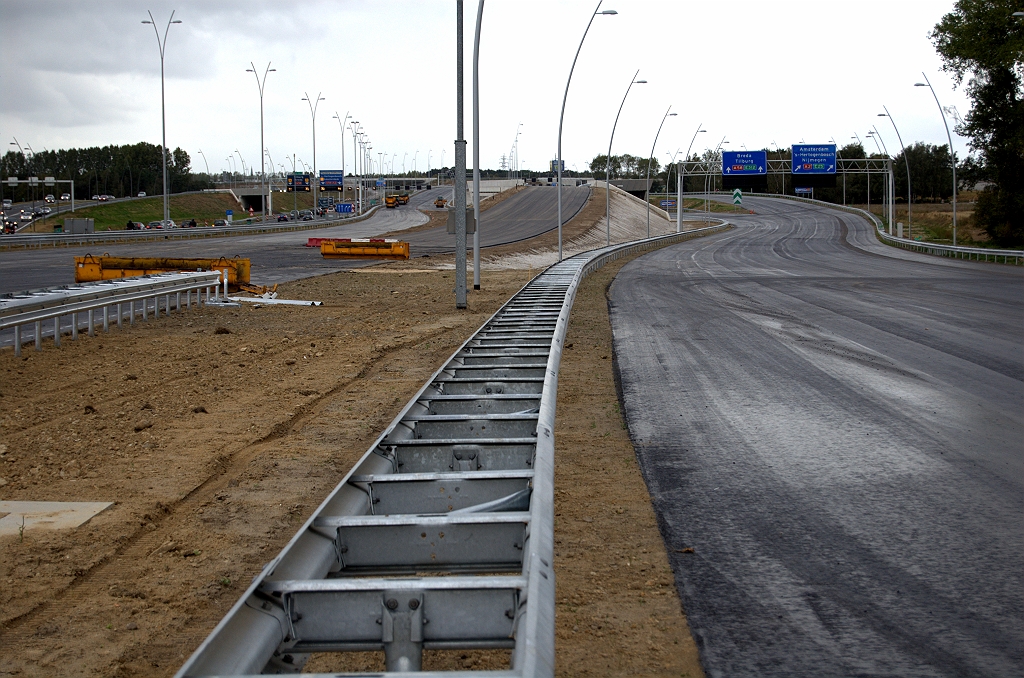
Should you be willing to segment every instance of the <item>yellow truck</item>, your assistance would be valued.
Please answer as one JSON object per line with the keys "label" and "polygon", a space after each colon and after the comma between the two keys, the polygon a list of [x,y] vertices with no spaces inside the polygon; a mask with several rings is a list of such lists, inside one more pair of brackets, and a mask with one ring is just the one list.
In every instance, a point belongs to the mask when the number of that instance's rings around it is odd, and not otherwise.
{"label": "yellow truck", "polygon": [[404,205],[408,204],[409,202],[410,196],[407,194],[402,194],[398,196],[397,196],[399,204]]}
{"label": "yellow truck", "polygon": [[438,197],[434,202],[435,207],[440,208],[444,208],[447,204],[447,200],[442,197]]}
{"label": "yellow truck", "polygon": [[398,204],[399,200],[397,196],[385,196],[385,204],[386,208],[396,208]]}

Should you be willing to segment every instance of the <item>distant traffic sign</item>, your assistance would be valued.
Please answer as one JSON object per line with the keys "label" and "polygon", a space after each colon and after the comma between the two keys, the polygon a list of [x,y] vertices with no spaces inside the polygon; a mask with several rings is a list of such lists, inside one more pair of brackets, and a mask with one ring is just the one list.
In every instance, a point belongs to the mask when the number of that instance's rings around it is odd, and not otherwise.
{"label": "distant traffic sign", "polygon": [[723,175],[767,175],[767,160],[765,151],[723,151],[723,166],[722,171]]}
{"label": "distant traffic sign", "polygon": [[736,188],[733,192],[733,205],[742,205],[742,192],[740,188]]}
{"label": "distant traffic sign", "polygon": [[344,174],[343,170],[320,170],[320,187],[323,189],[339,189],[342,185]]}
{"label": "distant traffic sign", "polygon": [[660,201],[660,205],[662,208],[671,207],[676,207],[677,200],[673,199],[666,199]]}
{"label": "distant traffic sign", "polygon": [[817,145],[805,144],[794,144],[791,149],[792,169],[792,174],[836,174],[836,144],[821,144]]}
{"label": "distant traffic sign", "polygon": [[379,187],[384,187],[386,184],[387,183],[383,180],[377,180],[376,182],[376,186]]}
{"label": "distant traffic sign", "polygon": [[334,206],[336,213],[353,213],[353,205],[350,203],[336,203]]}

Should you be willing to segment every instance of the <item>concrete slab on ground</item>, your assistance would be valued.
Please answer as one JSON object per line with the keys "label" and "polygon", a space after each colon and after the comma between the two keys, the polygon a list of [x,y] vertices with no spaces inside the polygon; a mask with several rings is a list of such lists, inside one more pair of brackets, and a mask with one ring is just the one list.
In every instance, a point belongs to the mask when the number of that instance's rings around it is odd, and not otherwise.
{"label": "concrete slab on ground", "polygon": [[59,502],[37,501],[0,501],[0,536],[18,535],[23,524],[25,531],[44,529],[55,530],[73,529],[80,526],[102,511],[111,506],[113,502]]}

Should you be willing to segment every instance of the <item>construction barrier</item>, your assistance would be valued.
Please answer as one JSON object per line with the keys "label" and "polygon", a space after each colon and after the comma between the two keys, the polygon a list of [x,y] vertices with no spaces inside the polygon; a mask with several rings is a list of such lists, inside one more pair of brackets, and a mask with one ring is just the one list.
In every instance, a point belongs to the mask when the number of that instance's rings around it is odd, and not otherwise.
{"label": "construction barrier", "polygon": [[324,258],[347,259],[391,259],[402,260],[409,259],[410,255],[409,242],[387,239],[321,239],[320,245],[321,253]]}
{"label": "construction barrier", "polygon": [[90,282],[140,276],[150,274],[175,271],[227,271],[229,286],[237,289],[239,285],[250,283],[250,259],[246,258],[171,258],[119,257],[86,255],[82,257],[75,257],[75,283]]}

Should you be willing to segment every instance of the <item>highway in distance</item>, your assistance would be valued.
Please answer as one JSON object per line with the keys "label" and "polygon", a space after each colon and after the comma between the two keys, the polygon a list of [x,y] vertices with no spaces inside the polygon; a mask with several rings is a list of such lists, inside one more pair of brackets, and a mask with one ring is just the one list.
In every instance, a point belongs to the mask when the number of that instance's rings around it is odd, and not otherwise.
{"label": "highway in distance", "polygon": [[731,216],[735,230],[661,249],[626,264],[609,289],[615,349],[628,425],[655,507],[687,616],[709,676],[1021,676],[1024,664],[1024,268],[944,259],[880,245],[864,218],[800,202],[743,198],[757,214]]}

